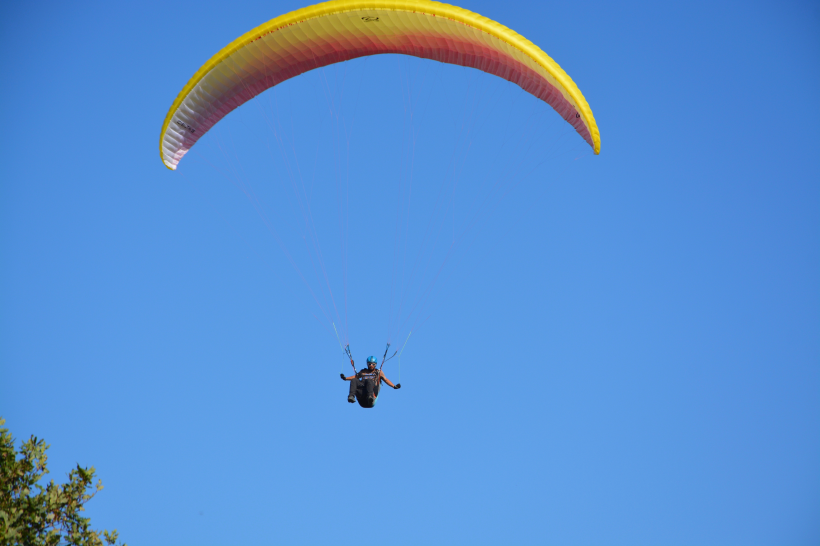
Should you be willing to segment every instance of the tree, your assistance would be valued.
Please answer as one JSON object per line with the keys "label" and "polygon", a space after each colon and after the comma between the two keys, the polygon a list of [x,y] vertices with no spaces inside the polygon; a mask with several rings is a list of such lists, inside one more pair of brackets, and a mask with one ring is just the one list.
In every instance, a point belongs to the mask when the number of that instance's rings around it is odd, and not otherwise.
{"label": "tree", "polygon": [[33,436],[20,445],[19,454],[14,450],[14,441],[8,429],[4,427],[5,420],[0,416],[0,546],[14,545],[51,546],[75,545],[90,546],[103,546],[103,539],[109,545],[116,545],[118,534],[116,530],[99,532],[90,529],[90,519],[81,516],[85,503],[103,489],[102,482],[98,479],[96,486],[92,485],[95,475],[95,468],[84,468],[79,465],[68,474],[69,482],[63,485],[55,484],[53,480],[45,486],[40,484],[41,478],[48,473],[46,452],[49,447],[44,441]]}

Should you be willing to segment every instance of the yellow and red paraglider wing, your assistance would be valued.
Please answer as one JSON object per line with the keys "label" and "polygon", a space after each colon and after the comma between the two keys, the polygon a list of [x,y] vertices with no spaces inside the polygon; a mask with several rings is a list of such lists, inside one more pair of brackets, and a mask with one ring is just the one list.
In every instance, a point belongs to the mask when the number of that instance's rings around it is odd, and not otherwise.
{"label": "yellow and red paraglider wing", "polygon": [[364,56],[389,53],[404,54],[477,69],[507,79],[551,106],[599,153],[600,137],[592,112],[580,91],[568,75],[548,56],[536,46],[513,31],[496,22],[458,7],[427,0],[336,0],[298,10],[272,20],[243,35],[216,54],[198,71],[178,95],[167,115],[161,132],[160,153],[165,166],[173,170],[195,142],[229,112],[267,89],[304,72],[331,64]]}

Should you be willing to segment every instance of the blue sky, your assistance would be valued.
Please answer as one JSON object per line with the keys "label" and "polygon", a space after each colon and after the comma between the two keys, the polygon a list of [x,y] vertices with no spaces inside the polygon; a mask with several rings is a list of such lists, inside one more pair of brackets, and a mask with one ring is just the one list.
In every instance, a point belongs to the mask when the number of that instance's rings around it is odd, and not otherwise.
{"label": "blue sky", "polygon": [[[475,1],[461,6],[501,22],[539,45],[565,69],[586,96],[601,130],[602,150],[598,157],[545,106],[503,81],[466,69],[392,56],[376,57],[305,74],[235,111],[197,145],[175,173],[164,168],[156,150],[161,124],[174,97],[203,62],[242,32],[303,5],[294,2],[20,3],[0,6],[0,64],[5,75],[0,97],[0,413],[18,439],[33,434],[49,441],[52,476],[60,481],[75,463],[95,466],[106,488],[88,507],[95,528],[117,528],[128,544],[640,544],[803,545],[820,541],[820,186],[817,122],[820,115],[820,6],[810,2],[545,3]],[[388,331],[395,348],[417,324],[402,356],[401,390],[384,392],[375,411],[349,405],[339,372],[349,369],[323,315],[333,304],[312,271],[290,185],[296,180],[309,189],[336,302],[348,311],[340,326],[358,362],[383,351]],[[408,273],[418,263],[417,288],[436,280],[434,294],[402,331],[391,320],[391,297],[417,298],[420,292],[397,290],[393,271]],[[341,269],[337,156],[347,172],[347,281]],[[412,199],[406,197],[409,115],[416,131]],[[435,274],[454,235],[469,227],[467,244]],[[327,113],[331,101],[351,132],[349,148]],[[272,230],[238,187],[253,188]],[[395,224],[410,209],[404,244],[397,244]],[[286,154],[298,158],[303,178],[288,175]],[[449,195],[440,210],[432,206],[440,187]],[[395,359],[384,370],[395,381],[400,373]],[[291,252],[298,274],[275,239]]]}

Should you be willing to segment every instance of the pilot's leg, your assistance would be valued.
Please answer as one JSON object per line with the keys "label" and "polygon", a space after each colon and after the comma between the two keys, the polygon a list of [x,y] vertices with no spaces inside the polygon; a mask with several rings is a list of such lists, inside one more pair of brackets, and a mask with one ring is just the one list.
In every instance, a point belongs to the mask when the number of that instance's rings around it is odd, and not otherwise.
{"label": "pilot's leg", "polygon": [[356,395],[361,386],[361,383],[358,378],[354,377],[350,382],[350,387],[348,399],[348,402],[353,403],[355,400]]}
{"label": "pilot's leg", "polygon": [[373,398],[377,395],[374,394],[375,388],[375,382],[371,379],[366,379],[364,382],[365,395],[367,399]]}

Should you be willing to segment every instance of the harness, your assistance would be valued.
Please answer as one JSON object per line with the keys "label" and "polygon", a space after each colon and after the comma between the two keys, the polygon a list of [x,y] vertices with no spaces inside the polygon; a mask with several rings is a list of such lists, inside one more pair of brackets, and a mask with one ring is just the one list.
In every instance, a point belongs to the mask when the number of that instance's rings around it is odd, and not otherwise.
{"label": "harness", "polygon": [[356,373],[360,380],[365,380],[369,379],[373,380],[377,388],[380,384],[380,370],[376,369],[372,371],[368,369],[364,369]]}

